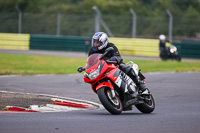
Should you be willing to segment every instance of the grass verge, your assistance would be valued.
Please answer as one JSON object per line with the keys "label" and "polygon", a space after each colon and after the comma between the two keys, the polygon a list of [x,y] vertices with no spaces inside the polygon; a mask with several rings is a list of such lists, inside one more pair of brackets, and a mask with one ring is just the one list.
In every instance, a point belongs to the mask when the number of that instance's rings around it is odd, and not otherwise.
{"label": "grass verge", "polygon": [[[77,73],[76,69],[80,66],[85,66],[86,60],[88,59],[84,58],[76,58],[48,56],[30,55],[7,54],[4,54],[0,53],[0,75],[24,75],[45,74],[70,74]],[[173,71],[177,72],[196,71],[200,71],[200,62],[189,62],[183,61],[185,62],[167,61],[160,61],[134,60],[135,63],[139,65],[139,68],[141,68],[143,73],[144,72],[166,72]],[[124,60],[124,62],[128,62],[130,60]]]}

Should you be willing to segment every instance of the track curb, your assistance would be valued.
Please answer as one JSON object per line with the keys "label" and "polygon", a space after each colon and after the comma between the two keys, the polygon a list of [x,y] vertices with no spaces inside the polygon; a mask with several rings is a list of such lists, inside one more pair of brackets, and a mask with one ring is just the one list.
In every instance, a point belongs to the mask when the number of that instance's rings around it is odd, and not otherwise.
{"label": "track curb", "polygon": [[9,105],[4,108],[4,111],[0,111],[0,113],[13,112],[13,113],[16,112],[64,112],[78,110],[94,110],[102,108],[102,105],[99,104],[94,102],[90,101],[83,100],[70,98],[66,97],[61,97],[54,95],[43,94],[27,93],[16,92],[4,91],[0,91],[2,93],[6,93],[21,94],[25,94],[23,95],[29,94],[38,96],[42,96],[49,97],[51,100],[52,101],[51,104],[41,105],[31,105],[27,108],[16,106],[11,106]]}

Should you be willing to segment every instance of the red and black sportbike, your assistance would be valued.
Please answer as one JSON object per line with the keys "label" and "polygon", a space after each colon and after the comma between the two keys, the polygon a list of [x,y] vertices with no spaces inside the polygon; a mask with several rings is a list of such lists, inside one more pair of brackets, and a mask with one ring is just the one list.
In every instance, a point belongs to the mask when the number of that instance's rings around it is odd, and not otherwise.
{"label": "red and black sportbike", "polygon": [[[152,113],[155,108],[155,104],[154,99],[151,93],[149,91],[148,94],[144,94],[140,92],[138,88],[131,78],[122,71],[119,69],[119,65],[117,65],[117,62],[103,59],[108,53],[113,52],[113,48],[108,48],[104,54],[98,54],[100,53],[93,54],[88,57],[87,62],[85,67],[80,67],[76,70],[79,72],[85,71],[84,77],[84,81],[87,83],[91,84],[91,86],[93,90],[98,96],[102,104],[107,110],[109,112],[112,114],[119,114],[123,111],[132,110],[132,106],[135,105],[137,109],[143,113]],[[133,69],[137,75],[140,82],[144,82],[145,78],[142,74],[138,69],[138,65],[137,65],[132,62],[128,64],[133,68]],[[133,94],[128,93],[129,89],[133,90],[135,95],[133,98]]]}

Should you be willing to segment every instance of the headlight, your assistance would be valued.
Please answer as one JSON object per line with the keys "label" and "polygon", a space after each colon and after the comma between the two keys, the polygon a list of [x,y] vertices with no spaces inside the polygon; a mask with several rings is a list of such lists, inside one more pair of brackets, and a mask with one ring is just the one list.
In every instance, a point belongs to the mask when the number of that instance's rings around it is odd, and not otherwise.
{"label": "headlight", "polygon": [[90,80],[97,78],[98,77],[100,73],[100,69],[98,69],[96,70],[90,74],[88,74],[89,79],[92,79]]}
{"label": "headlight", "polygon": [[176,47],[172,47],[170,50],[171,53],[173,53],[178,50],[177,49]]}
{"label": "headlight", "polygon": [[172,54],[174,51],[174,49],[171,48],[170,51]]}

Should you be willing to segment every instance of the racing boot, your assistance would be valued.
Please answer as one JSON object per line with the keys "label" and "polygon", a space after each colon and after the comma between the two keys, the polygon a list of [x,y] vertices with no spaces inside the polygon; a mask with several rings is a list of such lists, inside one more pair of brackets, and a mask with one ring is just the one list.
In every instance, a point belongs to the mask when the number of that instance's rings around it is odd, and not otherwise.
{"label": "racing boot", "polygon": [[133,69],[131,69],[127,75],[133,80],[139,89],[139,90],[141,93],[142,94],[147,94],[148,95],[149,94],[148,89],[143,81],[139,81],[137,78],[135,73]]}
{"label": "racing boot", "polygon": [[139,90],[140,91],[142,95],[149,95],[149,93],[148,89],[143,81],[139,81],[135,84],[138,86]]}

